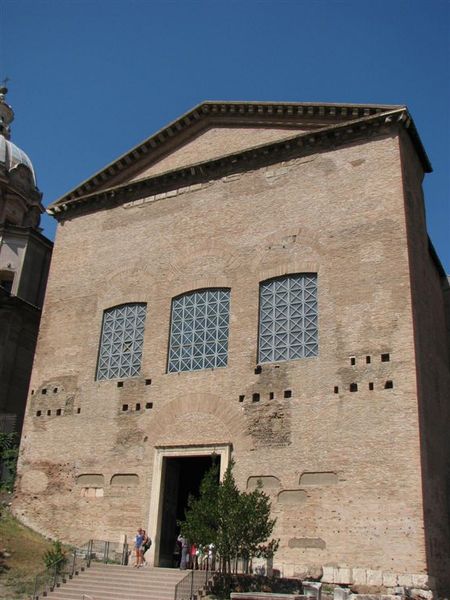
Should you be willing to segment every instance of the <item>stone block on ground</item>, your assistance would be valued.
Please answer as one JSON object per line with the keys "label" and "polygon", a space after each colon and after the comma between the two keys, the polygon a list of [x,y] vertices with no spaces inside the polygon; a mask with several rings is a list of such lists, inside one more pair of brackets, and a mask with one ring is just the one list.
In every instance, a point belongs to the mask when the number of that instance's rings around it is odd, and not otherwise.
{"label": "stone block on ground", "polygon": [[433,591],[429,590],[420,589],[416,588],[413,588],[409,590],[410,597],[416,600],[433,600],[433,595],[434,597]]}
{"label": "stone block on ground", "polygon": [[302,581],[303,590],[305,595],[309,598],[314,598],[317,600],[321,600],[322,592],[322,583],[313,581]]}
{"label": "stone block on ground", "polygon": [[333,592],[333,600],[348,600],[348,599],[350,595],[350,590],[346,588],[336,587]]}

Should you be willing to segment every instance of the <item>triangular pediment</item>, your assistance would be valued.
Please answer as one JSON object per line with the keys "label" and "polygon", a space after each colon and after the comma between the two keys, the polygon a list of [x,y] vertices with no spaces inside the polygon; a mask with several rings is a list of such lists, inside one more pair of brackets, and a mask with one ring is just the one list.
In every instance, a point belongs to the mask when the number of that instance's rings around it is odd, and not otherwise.
{"label": "triangular pediment", "polygon": [[257,145],[283,140],[296,134],[309,131],[312,127],[289,127],[281,128],[234,125],[229,124],[225,126],[211,126],[206,129],[196,133],[168,153],[157,159],[149,162],[128,180],[135,181],[200,162],[217,159],[223,156],[251,148]]}
{"label": "triangular pediment", "polygon": [[341,104],[245,102],[204,102],[157,132],[107,166],[56,201],[55,205],[131,182],[136,181],[196,163],[212,160],[257,146],[273,143],[305,132],[319,130],[397,109],[404,109],[404,106]]}

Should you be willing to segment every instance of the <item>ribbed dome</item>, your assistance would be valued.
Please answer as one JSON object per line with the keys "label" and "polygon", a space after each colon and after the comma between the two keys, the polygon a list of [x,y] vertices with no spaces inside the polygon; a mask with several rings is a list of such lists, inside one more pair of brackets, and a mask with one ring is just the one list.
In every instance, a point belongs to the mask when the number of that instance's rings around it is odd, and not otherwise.
{"label": "ribbed dome", "polygon": [[13,143],[0,135],[0,164],[5,166],[8,172],[21,164],[28,168],[32,174],[34,184],[36,187],[36,179],[33,166],[27,154]]}

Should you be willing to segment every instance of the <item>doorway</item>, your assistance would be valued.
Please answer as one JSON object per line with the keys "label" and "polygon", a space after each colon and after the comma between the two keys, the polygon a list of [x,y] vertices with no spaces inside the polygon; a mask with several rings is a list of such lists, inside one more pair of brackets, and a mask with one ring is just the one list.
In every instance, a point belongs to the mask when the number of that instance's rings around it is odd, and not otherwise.
{"label": "doorway", "polygon": [[175,542],[178,535],[177,519],[182,520],[184,516],[184,512],[189,494],[197,494],[199,489],[202,478],[211,465],[214,456],[220,472],[220,480],[222,480],[231,458],[231,442],[213,444],[200,444],[181,446],[155,446],[155,453],[149,511],[148,530],[154,537],[154,542],[150,550],[150,564],[155,567],[172,566],[174,562],[174,556]]}
{"label": "doorway", "polygon": [[188,456],[164,457],[162,468],[162,480],[160,540],[159,549],[158,566],[165,567],[178,567],[175,554],[176,540],[180,530],[177,521],[184,521],[189,496],[198,497],[201,482],[207,471],[215,464],[220,468],[220,456],[211,454],[200,456]]}

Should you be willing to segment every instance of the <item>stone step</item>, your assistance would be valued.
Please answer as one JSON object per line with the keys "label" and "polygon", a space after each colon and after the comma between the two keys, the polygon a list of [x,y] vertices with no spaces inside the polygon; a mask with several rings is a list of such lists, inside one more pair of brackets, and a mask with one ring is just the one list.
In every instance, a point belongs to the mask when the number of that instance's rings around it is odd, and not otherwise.
{"label": "stone step", "polygon": [[121,593],[116,593],[109,590],[92,590],[82,587],[77,590],[70,590],[66,591],[62,590],[52,592],[46,597],[50,600],[82,600],[83,594],[90,596],[95,600],[173,600],[174,596],[174,591],[167,592],[153,591],[155,592],[135,593],[134,591],[130,591]]}
{"label": "stone step", "polygon": [[173,600],[174,596],[174,590],[159,591],[157,590],[138,593],[134,591],[116,592],[106,589],[101,590],[88,588],[84,586],[79,586],[81,588],[69,590],[60,589],[48,594],[47,598],[50,600],[81,600],[83,594],[91,596],[96,600]]}
{"label": "stone step", "polygon": [[[157,584],[158,582],[166,584],[169,583],[177,583],[184,576],[166,576],[158,574],[148,573],[142,574],[139,572],[127,572],[115,574],[109,574],[102,571],[95,571],[87,570],[86,575],[88,574],[91,579],[98,579],[124,581],[133,581],[145,583],[153,583]],[[84,577],[86,574],[80,574],[79,577]]]}
{"label": "stone step", "polygon": [[148,567],[136,568],[122,567],[112,568],[109,571],[107,565],[106,568],[96,567],[91,567],[85,570],[85,572],[95,573],[99,575],[104,574],[108,577],[118,576],[119,577],[132,577],[134,578],[139,577],[153,580],[172,581],[177,581],[188,573],[188,571],[181,571],[177,569],[171,569],[170,572],[160,572],[159,568]]}
{"label": "stone step", "polygon": [[99,592],[90,592],[81,588],[79,591],[69,592],[55,592],[51,593],[47,596],[48,600],[173,600],[174,596],[174,592],[168,595],[163,596],[158,592],[154,593],[138,594],[137,595],[132,592],[120,595],[113,594],[109,591]]}
{"label": "stone step", "polygon": [[163,583],[155,584],[133,582],[111,581],[96,579],[96,580],[90,578],[81,580],[74,579],[60,586],[61,589],[67,590],[78,589],[82,585],[88,586],[92,590],[96,589],[100,590],[105,589],[111,589],[118,592],[127,592],[131,587],[133,591],[137,593],[146,593],[153,590],[164,591],[175,586]]}
{"label": "stone step", "polygon": [[173,600],[176,584],[189,573],[175,569],[165,569],[145,567],[139,568],[93,563],[90,567],[48,594],[49,600],[82,600],[84,593],[94,600]]}

